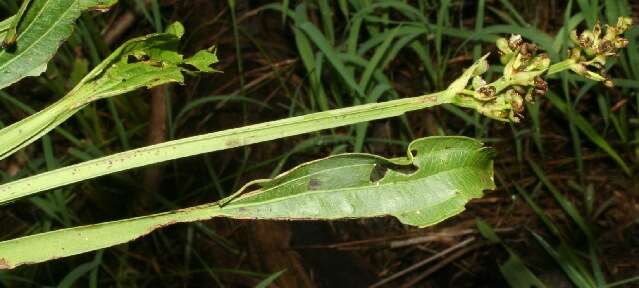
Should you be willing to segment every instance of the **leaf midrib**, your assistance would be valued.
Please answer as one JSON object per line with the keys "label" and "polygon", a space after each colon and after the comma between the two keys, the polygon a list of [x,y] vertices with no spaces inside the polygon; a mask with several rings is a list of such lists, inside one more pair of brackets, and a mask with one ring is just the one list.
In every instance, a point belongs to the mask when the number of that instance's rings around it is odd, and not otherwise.
{"label": "leaf midrib", "polygon": [[[299,180],[309,178],[316,175],[335,170],[346,168],[362,166],[367,166],[379,164],[379,162],[374,163],[362,163],[347,165],[319,170],[316,172],[312,172],[297,178],[292,179],[267,189],[259,189],[255,191],[250,191],[243,195],[243,198],[236,199],[236,205],[240,205],[239,201],[246,200],[250,200],[251,197],[256,197],[260,194],[267,193],[273,190]],[[461,165],[463,166],[443,170],[420,178],[431,177],[444,172],[465,167],[474,166],[472,165]],[[469,151],[468,149],[458,148],[449,148],[445,151],[459,151],[481,153],[481,150]],[[400,182],[417,181],[417,179],[405,179],[405,181],[401,181],[385,183],[380,183],[380,186],[391,184],[395,184]],[[272,179],[265,179],[252,181],[253,183],[247,183],[247,187],[254,184],[259,184],[255,181],[269,180],[273,181],[278,179],[276,178]],[[375,159],[388,162],[390,160],[381,157]],[[337,188],[340,189],[360,188],[364,186],[359,187]],[[336,189],[330,189],[326,190],[316,190],[319,191],[325,191],[338,190]],[[329,159],[332,157],[328,157],[323,159],[317,160],[318,161]],[[416,173],[407,174],[407,176],[414,175]],[[295,168],[302,168],[301,165]],[[360,154],[358,153],[353,153],[353,155]],[[360,155],[368,155],[363,153]],[[288,171],[287,174],[291,172],[293,171]],[[375,184],[373,182],[369,185]],[[299,192],[294,195],[300,194]],[[229,203],[231,206],[233,203]],[[303,191],[302,193],[307,193]]]}
{"label": "leaf midrib", "polygon": [[[395,185],[399,185],[403,183],[415,181],[420,181],[418,180],[410,180],[407,181],[387,183],[376,185],[355,187],[332,189],[324,190],[306,191],[302,193],[298,193],[294,194],[267,200],[262,200],[258,202],[250,203],[252,202],[244,203],[230,203],[222,209],[222,211],[226,210],[237,209],[245,207],[251,207],[274,203],[291,199],[299,197],[317,194],[332,193],[345,193],[351,191],[349,190],[367,189],[371,188],[380,189],[385,186]],[[430,178],[440,174],[453,172],[453,171],[469,169],[481,171],[481,168],[477,168],[466,166],[462,166],[451,169],[443,170],[423,178]]]}

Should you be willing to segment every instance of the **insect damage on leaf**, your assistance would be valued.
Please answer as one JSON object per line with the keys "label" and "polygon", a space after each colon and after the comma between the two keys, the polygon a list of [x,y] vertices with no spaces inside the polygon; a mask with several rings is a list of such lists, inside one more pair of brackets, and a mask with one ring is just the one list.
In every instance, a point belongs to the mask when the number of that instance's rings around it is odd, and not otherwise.
{"label": "insect damage on leaf", "polygon": [[[124,93],[142,87],[151,87],[166,83],[175,82],[182,84],[184,81],[183,72],[218,72],[211,66],[219,61],[214,52],[204,50],[197,52],[193,57],[185,59],[177,50],[180,38],[184,33],[184,27],[177,22],[168,27],[165,33],[153,34],[131,40],[124,44],[114,52],[82,80],[76,89],[92,95],[86,99],[92,101],[96,99]],[[196,69],[186,68],[187,64],[192,66]],[[84,104],[81,100],[78,104]]]}
{"label": "insect damage on leaf", "polygon": [[0,21],[0,43],[5,48],[0,48],[0,89],[7,87],[26,77],[37,76],[46,70],[47,65],[60,46],[73,32],[75,22],[80,16],[83,11],[90,10],[104,11],[117,2],[117,0],[25,0],[20,7],[17,14]]}
{"label": "insect damage on leaf", "polygon": [[221,214],[234,218],[267,219],[330,219],[372,217],[390,215],[397,217],[403,223],[418,226],[428,226],[444,220],[463,211],[465,204],[473,198],[481,197],[483,190],[494,188],[492,166],[493,150],[482,146],[478,141],[463,137],[431,137],[417,140],[410,144],[409,151],[418,151],[398,159],[388,159],[368,154],[345,154],[326,158],[301,165],[270,180],[258,180],[245,187],[260,187],[254,191],[238,197],[233,195],[230,200],[221,200],[225,203],[221,208]]}
{"label": "insect damage on leaf", "polygon": [[[0,150],[0,160],[34,141],[70,117],[78,111],[93,101],[126,93],[144,87],[148,88],[167,83],[184,83],[184,73],[205,73],[218,72],[212,67],[218,60],[214,49],[200,51],[190,58],[185,59],[177,50],[180,38],[184,33],[184,27],[177,22],[167,27],[167,33],[160,33],[152,34],[130,40],[118,48],[90,72],[64,97],[44,110],[10,126],[0,130],[0,136],[3,140]],[[185,67],[188,63],[192,67]]]}

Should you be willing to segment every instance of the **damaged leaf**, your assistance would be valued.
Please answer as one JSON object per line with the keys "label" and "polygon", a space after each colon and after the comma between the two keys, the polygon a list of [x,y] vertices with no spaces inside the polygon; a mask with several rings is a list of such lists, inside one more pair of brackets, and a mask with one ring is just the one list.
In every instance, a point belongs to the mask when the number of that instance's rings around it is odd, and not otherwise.
{"label": "damaged leaf", "polygon": [[[46,70],[47,63],[53,56],[61,45],[73,32],[75,22],[84,10],[103,10],[118,2],[115,0],[33,0],[28,6],[25,13],[20,17],[17,27],[15,43],[5,49],[0,49],[0,90],[26,77],[39,75]],[[10,34],[15,15],[0,22],[0,40],[4,41],[5,37]]]}
{"label": "damaged leaf", "polygon": [[438,223],[463,211],[467,202],[482,195],[483,190],[494,188],[492,162],[494,151],[474,139],[463,137],[430,137],[416,140],[409,145],[407,157],[389,159],[369,154],[342,154],[302,164],[272,179],[253,181],[233,196],[214,203],[152,215],[117,221],[59,230],[0,242],[0,254],[4,268],[12,268],[29,263],[37,263],[57,258],[79,254],[135,240],[159,228],[177,223],[198,221],[219,217],[242,219],[322,220],[373,217],[392,215],[405,224],[422,227]]}
{"label": "damaged leaf", "polygon": [[[136,38],[128,41],[117,49],[80,81],[78,85],[64,97],[55,103],[40,111],[12,125],[0,130],[0,160],[5,158],[14,152],[36,140],[63,122],[88,104],[99,99],[115,96],[144,87],[148,88],[171,82],[183,83],[184,79],[183,72],[215,72],[210,66],[217,62],[217,58],[213,52],[201,51],[196,54],[198,58],[190,61],[197,68],[203,69],[193,71],[184,67],[185,61],[183,55],[177,52],[179,37],[183,33],[158,33]],[[183,31],[182,25],[178,23],[170,26],[170,32]]]}

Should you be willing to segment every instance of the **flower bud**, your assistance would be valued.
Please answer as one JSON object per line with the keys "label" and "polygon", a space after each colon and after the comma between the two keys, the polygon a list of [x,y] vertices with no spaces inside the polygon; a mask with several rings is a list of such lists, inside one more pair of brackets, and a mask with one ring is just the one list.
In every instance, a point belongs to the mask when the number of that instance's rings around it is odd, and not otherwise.
{"label": "flower bud", "polygon": [[521,35],[517,34],[512,34],[508,41],[509,47],[513,50],[518,50],[520,45],[523,43],[523,39]]}
{"label": "flower bud", "polygon": [[533,93],[535,97],[539,97],[543,96],[547,93],[548,89],[548,85],[546,81],[542,78],[538,76],[534,78],[533,89]]}
{"label": "flower bud", "polygon": [[601,26],[599,22],[596,22],[594,26],[592,32],[595,39],[599,38],[601,34],[602,31]]}
{"label": "flower bud", "polygon": [[575,63],[571,65],[570,64],[570,69],[576,73],[577,74],[583,76],[585,76],[587,69],[585,65],[579,63]]}
{"label": "flower bud", "polygon": [[479,76],[474,76],[472,80],[472,86],[473,90],[476,90],[480,88],[481,87],[486,85],[486,81],[482,78]]}
{"label": "flower bud", "polygon": [[624,48],[628,46],[629,42],[628,40],[622,37],[618,37],[620,38],[615,39],[614,44],[615,48],[620,49]]}
{"label": "flower bud", "polygon": [[547,69],[550,65],[550,59],[547,54],[543,53],[533,58],[532,60],[526,68],[525,71],[543,71]]}
{"label": "flower bud", "polygon": [[487,61],[485,57],[481,59],[476,63],[477,66],[473,72],[473,76],[478,76],[483,74],[488,71],[489,67],[488,61]]}
{"label": "flower bud", "polygon": [[576,45],[579,45],[579,38],[576,30],[572,30],[569,35],[570,40]]}
{"label": "flower bud", "polygon": [[633,23],[632,18],[628,17],[619,17],[616,25],[621,32],[619,33],[624,33],[632,24]]}
{"label": "flower bud", "polygon": [[583,48],[591,48],[594,44],[594,39],[595,39],[593,34],[591,31],[585,30],[587,31],[583,31],[579,37],[578,44]]}
{"label": "flower bud", "polygon": [[522,55],[523,54],[517,53],[515,57],[512,65],[515,70],[523,70],[525,67],[527,63],[527,59]]}
{"label": "flower bud", "polygon": [[608,40],[601,40],[598,44],[597,54],[608,56],[612,56],[616,55],[616,48],[614,43]]}
{"label": "flower bud", "polygon": [[496,45],[500,52],[504,54],[508,54],[513,53],[512,49],[509,46],[508,41],[504,38],[498,38],[496,42]]}
{"label": "flower bud", "polygon": [[496,45],[499,50],[500,57],[500,61],[503,65],[504,64],[508,63],[512,57],[514,52],[513,51],[509,46],[508,41],[504,38],[498,38],[496,42]]}

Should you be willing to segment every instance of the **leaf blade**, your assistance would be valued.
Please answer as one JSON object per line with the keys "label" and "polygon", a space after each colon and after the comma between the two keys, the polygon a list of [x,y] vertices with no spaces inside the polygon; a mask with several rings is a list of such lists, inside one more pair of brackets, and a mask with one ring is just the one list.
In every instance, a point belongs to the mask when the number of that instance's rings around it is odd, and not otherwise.
{"label": "leaf blade", "polygon": [[184,78],[182,73],[188,70],[182,64],[189,64],[198,72],[216,72],[210,66],[218,61],[214,53],[204,50],[197,53],[194,57],[184,60],[182,55],[177,52],[177,48],[179,40],[178,35],[167,33],[158,33],[132,39],[119,47],[108,57],[96,67],[71,91],[64,97],[46,108],[1,130],[0,138],[4,140],[0,144],[0,160],[38,139],[93,101],[122,94],[143,87],[151,87],[172,82],[182,83]]}
{"label": "leaf blade", "polygon": [[[34,0],[21,21],[15,51],[0,50],[0,89],[6,88],[23,78],[40,75],[46,68],[47,63],[53,56],[65,39],[70,36],[74,28],[74,22],[84,10],[98,7],[107,8],[116,2],[112,0]],[[4,38],[5,32],[0,32],[0,39]]]}
{"label": "leaf blade", "polygon": [[[388,159],[368,154],[341,154],[303,164],[272,179],[253,181],[246,186],[256,185],[260,188],[247,194],[221,201],[224,205],[214,203],[157,214],[93,225],[64,229],[0,242],[0,269],[11,269],[27,263],[37,263],[87,252],[131,241],[162,227],[178,223],[199,221],[217,217],[301,220],[306,219],[320,220],[371,217],[390,215],[409,225],[426,226],[442,221],[462,211],[466,203],[473,198],[481,197],[483,190],[494,188],[492,162],[494,152],[473,138],[454,137],[431,137],[416,140],[409,145],[408,156],[396,159]],[[423,212],[438,211],[439,215],[413,216]],[[382,174],[378,169],[379,165],[385,165],[387,170]],[[463,172],[473,170],[474,176]]]}

